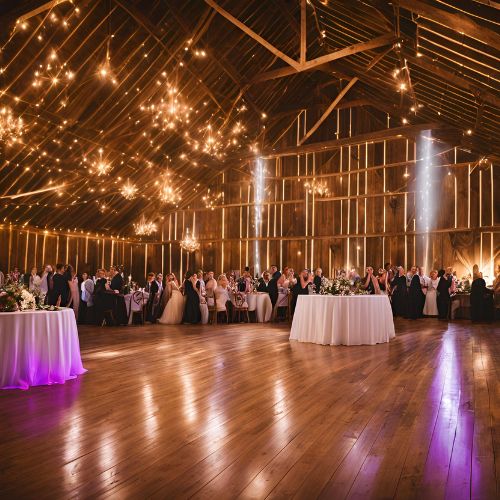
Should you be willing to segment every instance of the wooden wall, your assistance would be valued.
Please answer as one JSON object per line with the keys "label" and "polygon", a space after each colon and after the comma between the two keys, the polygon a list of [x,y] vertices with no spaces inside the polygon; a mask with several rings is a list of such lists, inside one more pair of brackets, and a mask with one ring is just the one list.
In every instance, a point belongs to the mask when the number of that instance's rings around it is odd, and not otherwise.
{"label": "wooden wall", "polygon": [[[5,270],[16,265],[22,269],[59,261],[76,265],[79,272],[120,263],[140,282],[148,271],[172,271],[182,276],[188,268],[221,271],[242,269],[246,265],[261,271],[271,265],[314,268],[320,265],[329,276],[338,268],[381,266],[387,261],[408,267],[414,264],[425,265],[427,269],[453,265],[459,274],[466,274],[476,262],[490,280],[500,260],[500,207],[493,197],[500,184],[500,167],[488,161],[478,165],[477,156],[445,142],[433,142],[432,176],[422,192],[422,162],[413,161],[423,157],[417,149],[423,142],[399,138],[344,147],[330,151],[261,160],[265,171],[265,190],[259,211],[261,222],[260,231],[255,227],[256,213],[253,174],[257,163],[253,161],[236,169],[226,169],[209,185],[212,194],[224,193],[221,205],[207,210],[202,198],[206,191],[200,191],[196,199],[183,209],[165,214],[161,230],[152,241],[135,243],[114,239],[50,233],[5,225],[0,227],[0,269]],[[360,108],[341,110],[327,121],[316,140],[346,137],[399,124],[383,121]],[[290,144],[314,122],[302,112],[279,145]],[[188,230],[194,232],[201,244],[200,250],[189,256],[178,245]],[[313,177],[329,186],[329,194],[322,197],[308,192],[303,185]],[[425,205],[433,208],[428,232],[419,219]]]}

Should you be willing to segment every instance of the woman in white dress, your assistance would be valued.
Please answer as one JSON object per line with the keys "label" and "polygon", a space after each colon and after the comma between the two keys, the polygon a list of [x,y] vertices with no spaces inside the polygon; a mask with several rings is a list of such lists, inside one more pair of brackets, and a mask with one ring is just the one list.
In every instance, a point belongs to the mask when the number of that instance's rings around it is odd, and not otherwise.
{"label": "woman in white dress", "polygon": [[427,280],[427,292],[425,298],[425,303],[423,313],[426,316],[438,316],[437,301],[437,287],[440,279],[436,270],[432,270],[430,274],[430,279]]}
{"label": "woman in white dress", "polygon": [[207,299],[205,283],[203,279],[203,272],[199,270],[197,274],[198,280],[196,286],[196,290],[198,291],[200,298],[200,302],[201,324],[208,324],[209,316],[209,312],[207,303]]}
{"label": "woman in white dress", "polygon": [[172,274],[173,278],[168,281],[166,291],[169,295],[169,298],[161,317],[157,320],[162,324],[181,324],[184,312],[184,298],[180,290],[178,282],[174,275]]}
{"label": "woman in white dress", "polygon": [[223,274],[218,277],[217,286],[214,291],[215,303],[217,311],[217,314],[226,311],[227,313],[227,318],[232,318],[232,303],[230,299],[228,286],[229,282],[226,275]]}

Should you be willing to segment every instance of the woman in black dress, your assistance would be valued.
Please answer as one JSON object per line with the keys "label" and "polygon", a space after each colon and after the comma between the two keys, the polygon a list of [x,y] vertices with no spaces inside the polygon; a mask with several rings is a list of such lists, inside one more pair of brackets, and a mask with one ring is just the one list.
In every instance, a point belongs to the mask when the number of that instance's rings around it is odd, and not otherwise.
{"label": "woman in black dress", "polygon": [[201,322],[200,301],[200,297],[198,292],[196,289],[197,275],[196,273],[188,272],[186,274],[186,278],[184,282],[184,294],[186,297],[186,302],[184,311],[183,322],[194,324]]}
{"label": "woman in black dress", "polygon": [[425,301],[425,295],[422,290],[422,287],[419,274],[415,273],[412,278],[410,284],[408,292],[408,317],[411,319],[417,319],[423,317],[423,308]]}
{"label": "woman in black dress", "polygon": [[394,316],[406,317],[408,312],[408,294],[406,276],[405,271],[403,267],[399,266],[396,273],[394,278],[390,284],[392,292],[392,307]]}
{"label": "woman in black dress", "polygon": [[452,285],[452,277],[447,275],[444,269],[438,270],[439,281],[437,287],[437,297],[438,319],[443,320],[447,320],[449,315],[450,297],[450,289]]}
{"label": "woman in black dress", "polygon": [[493,319],[494,306],[493,299],[493,291],[488,289],[481,273],[478,273],[471,286],[470,302],[471,308],[471,319],[473,322],[486,321],[492,321]]}

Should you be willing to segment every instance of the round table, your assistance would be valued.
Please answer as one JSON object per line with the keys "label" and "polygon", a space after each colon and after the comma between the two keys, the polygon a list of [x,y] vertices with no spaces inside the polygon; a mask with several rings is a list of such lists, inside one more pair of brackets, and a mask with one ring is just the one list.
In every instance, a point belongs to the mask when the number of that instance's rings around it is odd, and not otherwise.
{"label": "round table", "polygon": [[325,345],[355,345],[384,343],[395,337],[395,331],[391,307],[388,296],[384,295],[363,295],[343,296],[321,295],[299,295],[293,319],[290,336],[290,340],[315,343]]}
{"label": "round table", "polygon": [[77,326],[73,309],[63,308],[57,311],[24,311],[0,313],[0,387],[5,390],[14,388],[27,389],[31,386],[61,384],[86,372],[82,364]]}
{"label": "round table", "polygon": [[258,292],[256,293],[250,293],[246,295],[246,300],[248,304],[248,311],[256,311],[256,316],[257,322],[269,322],[271,318],[272,314],[272,304],[268,293],[262,292]]}

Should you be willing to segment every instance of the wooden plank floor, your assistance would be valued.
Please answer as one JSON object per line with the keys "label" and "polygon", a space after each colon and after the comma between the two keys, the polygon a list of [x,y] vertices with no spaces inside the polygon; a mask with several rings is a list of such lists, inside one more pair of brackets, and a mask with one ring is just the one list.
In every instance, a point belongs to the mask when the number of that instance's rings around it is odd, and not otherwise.
{"label": "wooden plank floor", "polygon": [[82,355],[88,373],[61,386],[39,387],[26,391],[0,391],[0,493],[2,498],[232,498],[463,498],[498,499],[500,471],[500,328],[490,325],[473,325],[467,321],[446,324],[433,319],[396,321],[397,338],[389,344],[373,346],[332,347],[288,342],[289,325],[152,326],[120,328],[80,328]]}

